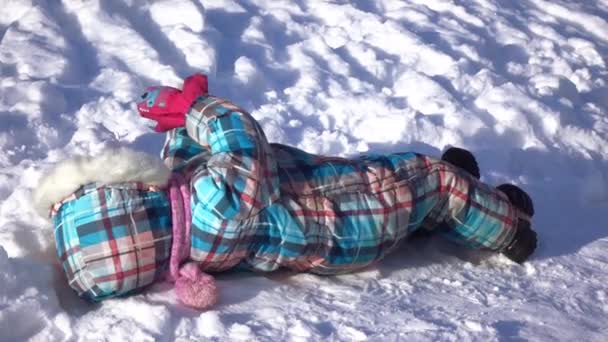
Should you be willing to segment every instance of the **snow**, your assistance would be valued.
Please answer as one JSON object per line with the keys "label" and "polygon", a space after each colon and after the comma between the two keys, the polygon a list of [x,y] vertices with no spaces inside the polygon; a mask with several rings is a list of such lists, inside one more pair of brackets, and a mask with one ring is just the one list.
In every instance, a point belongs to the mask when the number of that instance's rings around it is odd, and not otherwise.
{"label": "snow", "polygon": [[[606,214],[608,205],[608,1],[472,1],[170,0],[49,1],[0,0],[0,221],[0,341],[177,340],[348,341],[369,340],[565,340],[604,341],[608,333],[608,235]],[[484,181],[494,184],[512,181],[525,187],[534,199],[537,210],[534,223],[541,242],[531,261],[519,266],[499,255],[467,250],[435,237],[414,238],[384,261],[359,273],[330,277],[280,272],[265,275],[233,272],[217,276],[221,302],[209,312],[198,312],[179,305],[169,284],[157,284],[142,294],[91,305],[79,299],[70,289],[56,259],[51,224],[35,214],[30,194],[43,173],[56,162],[77,154],[94,154],[108,146],[128,146],[157,155],[164,139],[136,114],[134,102],[146,86],[157,84],[179,86],[183,78],[194,72],[209,73],[211,91],[241,104],[259,120],[271,141],[294,145],[310,152],[347,156],[410,150],[436,155],[449,146],[469,147],[478,157]]]}

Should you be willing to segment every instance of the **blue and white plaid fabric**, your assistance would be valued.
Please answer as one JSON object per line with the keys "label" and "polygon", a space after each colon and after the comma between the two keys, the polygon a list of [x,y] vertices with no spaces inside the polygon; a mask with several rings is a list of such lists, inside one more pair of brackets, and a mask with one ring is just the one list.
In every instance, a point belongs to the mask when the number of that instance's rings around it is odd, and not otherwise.
{"label": "blue and white plaid fabric", "polygon": [[198,98],[186,117],[186,131],[189,138],[183,140],[183,128],[169,137],[168,143],[174,155],[178,154],[180,141],[186,142],[184,155],[193,160],[190,150],[193,140],[206,150],[191,174],[193,216],[190,257],[199,262],[205,271],[222,271],[237,265],[268,272],[283,267],[295,270],[326,274],[346,272],[361,268],[382,258],[410,233],[422,227],[433,228],[454,239],[472,247],[500,250],[510,242],[514,235],[518,212],[501,192],[476,180],[465,172],[443,161],[413,153],[374,155],[351,159],[312,155],[292,147],[268,143],[259,125],[250,114],[226,100],[211,96]]}
{"label": "blue and white plaid fabric", "polygon": [[172,239],[170,206],[165,193],[157,191],[150,191],[148,187],[139,183],[120,184],[100,186],[89,184],[78,190],[70,200],[63,203],[54,216],[55,238],[58,256],[67,276],[70,286],[76,290],[80,296],[93,300],[99,300],[109,297],[124,295],[163,278],[167,271]]}
{"label": "blue and white plaid fabric", "polygon": [[[471,247],[501,250],[512,241],[520,212],[510,204],[505,195],[446,162],[414,153],[371,155],[353,159],[336,158],[310,154],[292,147],[268,143],[259,125],[252,116],[227,100],[205,95],[195,102],[186,117],[186,127],[171,131],[161,154],[168,167],[186,176],[191,185],[192,229],[190,237],[190,258],[198,262],[203,271],[222,271],[236,266],[263,271],[271,271],[281,267],[322,274],[334,274],[356,270],[380,260],[412,232],[421,228],[434,229]],[[81,295],[96,300],[127,293],[163,278],[167,270],[172,240],[171,209],[165,193],[147,189],[140,184],[130,183],[99,187],[94,184],[87,185],[59,206],[54,218],[58,254],[71,284]]]}

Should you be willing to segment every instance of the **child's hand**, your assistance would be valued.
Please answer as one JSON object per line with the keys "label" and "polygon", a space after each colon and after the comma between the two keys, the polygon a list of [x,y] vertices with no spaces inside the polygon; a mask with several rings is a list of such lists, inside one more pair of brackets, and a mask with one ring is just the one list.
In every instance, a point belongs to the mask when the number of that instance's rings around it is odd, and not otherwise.
{"label": "child's hand", "polygon": [[156,86],[147,88],[145,92],[142,96],[142,100],[137,104],[138,110],[141,116],[158,122],[155,128],[156,132],[164,132],[177,127],[181,127],[185,125],[185,116],[194,101],[200,96],[208,94],[208,89],[207,76],[200,74],[195,74],[184,80],[183,91],[178,89],[166,86]]}

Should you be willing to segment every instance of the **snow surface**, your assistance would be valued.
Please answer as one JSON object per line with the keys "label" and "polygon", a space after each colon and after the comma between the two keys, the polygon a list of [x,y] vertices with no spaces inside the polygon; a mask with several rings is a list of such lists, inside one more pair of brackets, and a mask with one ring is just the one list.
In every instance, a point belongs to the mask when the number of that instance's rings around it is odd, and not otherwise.
{"label": "snow surface", "polygon": [[[65,341],[78,340],[142,341],[253,340],[271,341],[444,340],[449,341],[548,340],[607,341],[608,329],[608,1],[526,0],[427,1],[213,0],[91,0],[0,0],[0,341]],[[282,273],[264,275],[229,273],[217,276],[222,300],[213,310],[201,313],[179,306],[170,285],[160,283],[141,295],[92,305],[80,300],[69,288],[55,258],[51,225],[35,214],[30,196],[42,173],[58,161],[76,154],[93,154],[108,146],[127,146],[157,154],[164,137],[151,131],[150,123],[138,117],[133,103],[145,86],[159,84],[179,86],[182,78],[198,71],[209,73],[212,92],[235,100],[260,120],[270,140],[290,144],[311,152],[350,155],[367,152],[415,151],[437,155],[449,145],[468,147],[478,156],[484,180],[490,183],[514,182],[523,185],[535,199],[540,246],[531,261],[520,267],[501,256],[467,250],[436,238],[417,238],[376,266],[355,274],[332,277]]]}

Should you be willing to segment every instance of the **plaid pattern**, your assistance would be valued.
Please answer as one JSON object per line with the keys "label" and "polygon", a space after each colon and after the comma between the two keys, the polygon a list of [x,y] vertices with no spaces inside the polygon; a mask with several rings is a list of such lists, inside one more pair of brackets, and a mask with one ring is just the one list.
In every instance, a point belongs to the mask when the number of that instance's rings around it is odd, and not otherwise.
{"label": "plaid pattern", "polygon": [[210,152],[188,136],[188,134],[185,128],[181,127],[168,131],[167,134],[165,143],[161,152],[161,158],[169,169],[176,172],[182,172],[186,174],[191,174],[200,164],[205,164],[211,154]]}
{"label": "plaid pattern", "polygon": [[106,186],[88,184],[77,191],[73,199],[64,202],[54,216],[55,238],[58,256],[67,276],[70,286],[76,290],[79,295],[91,300],[101,300],[108,297],[123,295],[163,278],[167,269],[171,245],[171,221],[169,203],[164,192],[148,191],[147,187],[139,183],[125,183]]}
{"label": "plaid pattern", "polygon": [[[91,187],[102,187],[95,184],[88,184],[87,186],[82,186],[75,192],[71,194],[62,200],[52,205],[50,212],[49,217],[53,218],[57,213],[63,204],[74,200],[82,196],[87,190],[90,191]],[[135,182],[128,186],[135,189],[144,191],[155,192],[160,191],[160,187],[144,184],[140,182]]]}
{"label": "plaid pattern", "polygon": [[[188,135],[212,153],[206,165],[201,165],[191,179],[193,203],[191,250],[191,257],[201,262],[206,270],[221,270],[230,268],[239,263],[248,251],[248,242],[256,231],[254,223],[258,213],[279,198],[279,186],[275,171],[276,163],[263,132],[257,123],[249,114],[227,101],[213,97],[204,97],[195,102],[186,118],[186,127]],[[243,225],[244,220],[252,223]],[[235,245],[230,240],[239,241]],[[238,245],[238,250],[231,249]]]}
{"label": "plaid pattern", "polygon": [[[210,152],[191,175],[193,215],[191,245],[191,258],[198,261],[206,271],[221,271],[238,265],[257,270],[271,271],[281,267],[323,274],[333,274],[355,270],[380,259],[392,250],[410,233],[422,227],[442,227],[437,229],[449,237],[475,248],[503,249],[513,238],[518,213],[501,192],[478,181],[450,164],[428,157],[412,153],[385,155],[372,155],[354,159],[335,158],[309,154],[292,147],[268,143],[260,127],[250,115],[226,100],[210,96],[199,98],[186,116],[186,131],[191,138]],[[173,132],[175,138],[169,138],[168,144],[178,151],[180,135]],[[184,139],[187,151],[191,141]]]}

